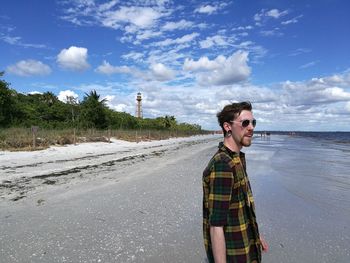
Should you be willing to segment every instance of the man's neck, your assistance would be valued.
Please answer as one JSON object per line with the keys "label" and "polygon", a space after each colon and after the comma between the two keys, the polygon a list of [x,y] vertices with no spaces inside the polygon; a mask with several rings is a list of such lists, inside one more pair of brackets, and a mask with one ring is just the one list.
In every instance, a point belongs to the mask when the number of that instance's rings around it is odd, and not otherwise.
{"label": "man's neck", "polygon": [[239,153],[242,147],[237,145],[232,137],[232,136],[228,137],[225,137],[224,140],[224,145],[232,151],[238,153]]}

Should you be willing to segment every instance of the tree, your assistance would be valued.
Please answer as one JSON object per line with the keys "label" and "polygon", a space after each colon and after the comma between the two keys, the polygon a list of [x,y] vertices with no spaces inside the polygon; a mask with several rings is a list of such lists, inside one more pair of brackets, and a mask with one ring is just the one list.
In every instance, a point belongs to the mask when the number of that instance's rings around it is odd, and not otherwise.
{"label": "tree", "polygon": [[103,129],[107,127],[108,125],[106,113],[107,108],[105,104],[107,100],[105,99],[100,100],[100,97],[95,90],[91,90],[89,94],[85,93],[86,96],[84,98],[81,104],[81,123],[83,127],[88,128],[94,128]]}
{"label": "tree", "polygon": [[66,100],[68,105],[70,105],[71,109],[72,122],[75,123],[76,120],[78,116],[77,110],[78,112],[78,102],[77,98],[76,98],[72,96],[66,96]]}
{"label": "tree", "polygon": [[56,101],[57,103],[58,99],[52,92],[46,92],[42,94],[42,98],[43,102],[49,106],[52,106]]}
{"label": "tree", "polygon": [[[13,91],[9,89],[9,84],[5,81],[0,79],[0,127],[6,127],[10,126],[13,119],[14,106]],[[4,76],[4,72],[0,72],[0,77]]]}
{"label": "tree", "polygon": [[177,124],[176,119],[174,116],[170,116],[166,115],[164,119],[164,124],[167,129],[172,129],[172,128],[176,127]]}

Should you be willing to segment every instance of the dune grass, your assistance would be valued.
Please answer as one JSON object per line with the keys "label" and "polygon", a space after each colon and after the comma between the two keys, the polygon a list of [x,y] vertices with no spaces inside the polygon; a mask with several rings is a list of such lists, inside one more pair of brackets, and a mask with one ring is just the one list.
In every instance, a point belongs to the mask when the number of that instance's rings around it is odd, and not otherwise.
{"label": "dune grass", "polygon": [[103,130],[89,129],[85,130],[77,129],[62,129],[64,130],[38,129],[35,133],[29,128],[9,128],[7,129],[0,129],[0,150],[19,151],[28,151],[45,149],[52,145],[59,145],[74,144],[88,142],[110,142],[111,137],[112,138],[129,141],[136,141],[159,140],[175,137],[183,137],[207,133],[204,131],[187,131],[165,130],[144,130],[140,129],[134,130],[126,130],[122,129],[114,130]]}

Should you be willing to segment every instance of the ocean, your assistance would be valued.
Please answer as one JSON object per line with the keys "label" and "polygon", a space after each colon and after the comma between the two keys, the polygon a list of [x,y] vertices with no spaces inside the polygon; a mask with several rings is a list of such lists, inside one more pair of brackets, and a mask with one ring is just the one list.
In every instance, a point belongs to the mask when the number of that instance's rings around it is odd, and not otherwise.
{"label": "ocean", "polygon": [[[301,131],[291,132],[271,131],[273,132],[268,132],[272,135],[285,135],[301,137],[312,138],[318,140],[322,140],[331,141],[339,143],[350,143],[350,132],[309,132]],[[262,132],[258,132],[255,134],[259,134]]]}
{"label": "ocean", "polygon": [[349,226],[350,206],[350,132],[296,132],[291,135],[284,133],[272,133],[268,136],[255,135],[252,147],[246,148],[248,167],[248,173],[251,178],[253,190],[257,205],[257,212],[262,222],[262,231],[271,241],[272,253],[265,256],[265,261],[270,263],[279,262],[330,262],[348,262],[350,257],[350,230]]}

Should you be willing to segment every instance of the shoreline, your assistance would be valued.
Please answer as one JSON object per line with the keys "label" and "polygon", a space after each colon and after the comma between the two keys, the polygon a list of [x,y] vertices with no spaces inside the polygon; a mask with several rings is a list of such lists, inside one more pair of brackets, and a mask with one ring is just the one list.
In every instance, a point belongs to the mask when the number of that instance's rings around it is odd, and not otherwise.
{"label": "shoreline", "polygon": [[111,143],[96,142],[92,143],[85,143],[76,145],[54,146],[44,150],[27,152],[8,152],[0,151],[0,200],[6,200],[17,201],[26,197],[28,193],[34,191],[39,187],[82,182],[93,178],[98,170],[104,171],[116,165],[123,166],[131,165],[137,161],[149,159],[163,154],[179,147],[184,147],[188,144],[199,143],[206,140],[215,140],[219,136],[211,135],[198,135],[189,137],[173,138],[162,140],[135,142],[131,142],[113,139]]}

